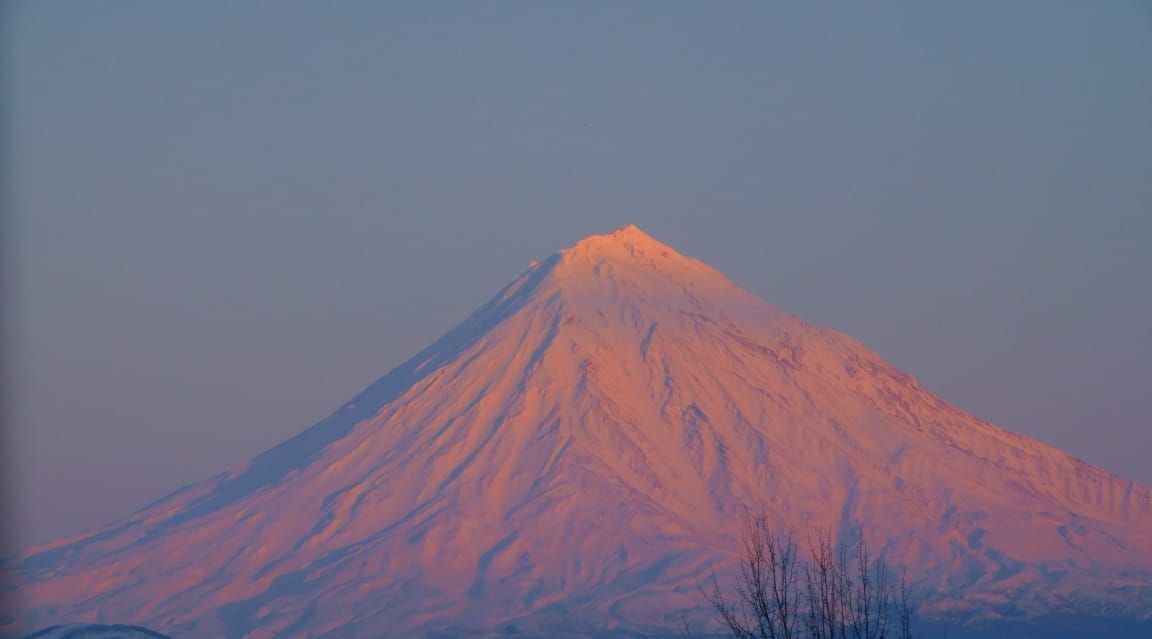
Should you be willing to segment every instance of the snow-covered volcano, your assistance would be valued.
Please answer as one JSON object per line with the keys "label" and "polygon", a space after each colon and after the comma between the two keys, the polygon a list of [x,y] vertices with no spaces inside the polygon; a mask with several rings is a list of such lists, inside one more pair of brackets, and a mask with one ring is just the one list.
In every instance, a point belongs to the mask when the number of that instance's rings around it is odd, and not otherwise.
{"label": "snow-covered volcano", "polygon": [[673,628],[686,609],[702,609],[697,583],[732,566],[739,513],[745,506],[769,513],[781,526],[803,531],[827,525],[846,540],[858,527],[894,566],[906,566],[928,597],[925,613],[978,617],[1084,611],[1136,618],[1152,617],[1152,496],[1148,488],[1083,463],[1054,448],[976,419],[937,398],[853,339],[775,309],[700,261],[690,260],[631,226],[589,238],[529,268],[453,331],[388,374],[320,423],[236,469],[182,489],[111,525],[31,549],[12,560],[19,597],[14,622],[29,628],[76,620],[143,624],[180,637],[377,637],[439,632],[539,633]]}

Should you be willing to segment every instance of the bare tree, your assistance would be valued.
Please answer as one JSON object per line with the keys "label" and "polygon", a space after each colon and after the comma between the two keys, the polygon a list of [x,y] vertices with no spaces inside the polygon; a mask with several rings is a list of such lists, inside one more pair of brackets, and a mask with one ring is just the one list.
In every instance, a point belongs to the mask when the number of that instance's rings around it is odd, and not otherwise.
{"label": "bare tree", "polygon": [[744,529],[742,533],[743,554],[736,586],[737,598],[729,599],[724,593],[713,575],[712,590],[703,592],[717,612],[720,619],[732,636],[738,639],[799,639],[802,625],[801,600],[798,579],[800,569],[797,546],[790,533],[779,534],[771,530],[765,517],[748,515],[744,519]]}
{"label": "bare tree", "polygon": [[[733,595],[726,594],[713,574],[711,588],[702,587],[703,594],[716,611],[718,619],[727,632],[736,639],[911,639],[912,602],[905,577],[895,580],[886,565],[871,556],[866,540],[862,538],[851,554],[846,546],[833,544],[830,530],[819,531],[809,538],[807,561],[802,561],[791,531],[775,531],[766,516],[747,514],[744,519],[741,539],[742,554]],[[686,625],[682,628],[685,636],[691,636]]]}

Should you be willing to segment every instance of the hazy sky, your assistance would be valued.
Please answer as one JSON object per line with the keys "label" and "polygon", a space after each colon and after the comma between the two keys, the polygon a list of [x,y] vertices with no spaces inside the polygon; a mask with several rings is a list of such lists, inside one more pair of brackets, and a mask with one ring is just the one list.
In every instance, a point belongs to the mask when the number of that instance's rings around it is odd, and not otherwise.
{"label": "hazy sky", "polygon": [[9,395],[16,405],[7,437],[18,543],[41,541],[118,517],[179,486],[231,467],[313,423],[456,323],[529,264],[581,238],[632,222],[682,252],[703,259],[777,306],[851,334],[960,408],[1148,484],[1152,478],[1152,8],[1137,2],[811,3],[158,3],[12,2],[4,34],[13,210],[3,228],[16,270],[8,275]]}

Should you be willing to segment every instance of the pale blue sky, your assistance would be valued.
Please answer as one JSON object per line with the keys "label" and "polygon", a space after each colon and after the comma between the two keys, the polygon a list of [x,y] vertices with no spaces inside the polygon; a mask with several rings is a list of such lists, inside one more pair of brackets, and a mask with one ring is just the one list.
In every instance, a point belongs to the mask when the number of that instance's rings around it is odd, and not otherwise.
{"label": "pale blue sky", "polygon": [[180,485],[227,469],[309,425],[459,321],[535,258],[630,221],[686,254],[702,258],[776,305],[857,337],[941,396],[978,416],[1044,440],[1109,469],[1150,484],[1152,351],[1152,8],[1139,2],[805,3],[629,3],[129,2],[12,2],[5,33],[13,211],[4,228],[17,270],[11,275],[9,393],[16,405],[8,438],[18,543],[40,541],[120,516]]}

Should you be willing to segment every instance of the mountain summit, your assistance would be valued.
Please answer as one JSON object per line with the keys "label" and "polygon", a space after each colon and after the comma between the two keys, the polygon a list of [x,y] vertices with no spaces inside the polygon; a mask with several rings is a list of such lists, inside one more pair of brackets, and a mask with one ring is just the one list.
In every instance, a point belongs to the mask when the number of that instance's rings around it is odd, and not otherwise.
{"label": "mountain summit", "polygon": [[738,515],[745,507],[764,511],[784,528],[830,527],[844,545],[862,531],[887,562],[903,568],[928,597],[922,612],[961,620],[1087,612],[1133,618],[1152,617],[1152,496],[1148,488],[1076,460],[1061,451],[969,416],[937,398],[850,337],[807,323],[750,295],[717,271],[628,226],[607,235],[592,236],[530,267],[451,332],[393,370],[317,425],[233,470],[185,487],[111,525],[33,548],[15,558],[16,622],[32,627],[77,620],[140,623],[180,637],[374,637],[384,634],[538,634],[667,631],[691,608],[705,617],[696,585],[714,571],[723,575],[734,566]]}

